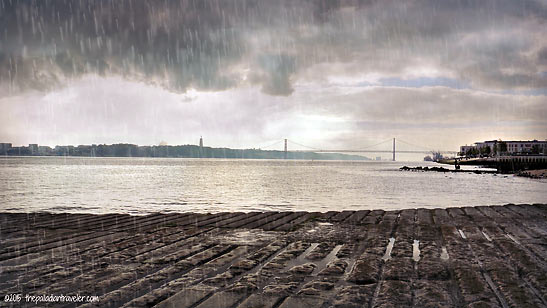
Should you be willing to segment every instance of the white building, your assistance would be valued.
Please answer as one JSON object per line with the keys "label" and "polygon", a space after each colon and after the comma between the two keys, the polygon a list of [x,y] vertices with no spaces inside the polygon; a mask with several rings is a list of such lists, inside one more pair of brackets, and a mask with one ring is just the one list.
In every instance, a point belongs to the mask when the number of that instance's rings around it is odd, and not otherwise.
{"label": "white building", "polygon": [[517,154],[522,153],[536,153],[547,154],[547,141],[541,141],[533,140],[531,141],[506,141],[507,147],[507,153],[513,153]]}
{"label": "white building", "polygon": [[[491,155],[498,153],[501,154],[501,153],[510,155],[529,154],[547,154],[547,141],[530,140],[532,141],[513,141],[493,140],[491,141],[477,142],[473,145],[469,146],[461,146],[460,151],[461,155],[465,155],[471,150],[476,149],[479,154],[488,153]],[[489,150],[485,149],[489,146]]]}

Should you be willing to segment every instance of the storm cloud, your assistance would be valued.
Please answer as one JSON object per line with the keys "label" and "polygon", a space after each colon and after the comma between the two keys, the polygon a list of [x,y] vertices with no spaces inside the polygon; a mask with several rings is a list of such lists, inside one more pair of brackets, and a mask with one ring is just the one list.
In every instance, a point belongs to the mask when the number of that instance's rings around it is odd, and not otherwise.
{"label": "storm cloud", "polygon": [[316,74],[316,70],[326,63],[330,69],[321,75],[335,74],[344,64],[352,67],[343,74],[377,73],[387,77],[409,75],[432,74],[419,69],[426,67],[446,76],[460,79],[479,89],[534,89],[547,87],[545,52],[547,41],[544,34],[547,26],[547,8],[545,2],[525,1],[327,1],[323,0],[277,1],[244,0],[238,1],[204,0],[158,1],[90,1],[38,1],[12,0],[0,2],[0,43],[0,83],[3,96],[27,90],[47,91],[64,85],[67,79],[78,78],[86,74],[114,75],[155,84],[175,92],[184,92],[190,88],[209,91],[219,91],[247,84],[258,84],[266,94],[288,96],[294,91],[294,84]]}
{"label": "storm cloud", "polygon": [[434,139],[440,148],[456,150],[458,145],[491,138],[547,138],[547,35],[547,2],[539,0],[448,0],[444,1],[424,0],[401,1],[389,0],[177,0],[142,1],[130,0],[0,0],[0,140],[17,143],[44,143],[48,144],[122,142],[150,144],[166,141],[172,144],[193,143],[203,134],[211,146],[254,147],[261,143],[290,138],[321,148],[324,144],[350,148],[355,142],[372,143],[398,135],[426,145]]}

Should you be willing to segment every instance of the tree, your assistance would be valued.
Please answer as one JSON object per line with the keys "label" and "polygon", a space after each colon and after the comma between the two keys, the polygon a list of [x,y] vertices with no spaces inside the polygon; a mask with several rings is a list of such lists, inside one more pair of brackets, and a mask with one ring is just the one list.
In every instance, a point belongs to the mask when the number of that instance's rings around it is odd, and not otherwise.
{"label": "tree", "polygon": [[502,140],[499,144],[499,151],[502,153],[506,153],[507,151],[507,143],[503,141]]}
{"label": "tree", "polygon": [[532,154],[539,154],[540,152],[540,148],[538,144],[534,144],[531,149]]}
{"label": "tree", "polygon": [[480,154],[483,155],[488,155],[486,156],[490,155],[491,151],[491,150],[490,146],[485,146],[480,149]]}
{"label": "tree", "polygon": [[475,157],[479,154],[479,150],[478,152],[477,148],[473,147],[473,148],[468,149],[465,154],[467,155],[465,156],[471,157]]}

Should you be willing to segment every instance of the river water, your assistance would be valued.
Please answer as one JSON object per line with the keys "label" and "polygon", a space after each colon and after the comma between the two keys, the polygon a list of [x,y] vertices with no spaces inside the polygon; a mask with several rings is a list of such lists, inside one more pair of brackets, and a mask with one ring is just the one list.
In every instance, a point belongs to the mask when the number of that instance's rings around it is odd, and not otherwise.
{"label": "river water", "polygon": [[498,205],[510,203],[547,203],[547,181],[503,175],[461,173],[407,172],[397,170],[402,166],[432,166],[438,164],[421,162],[322,161],[264,160],[183,159],[169,158],[92,158],[70,157],[3,157],[0,161],[0,211],[19,212],[42,211],[80,213],[119,213],[142,214],[153,212],[186,212],[253,211],[273,210],[280,211],[317,211],[340,210],[426,208],[484,205]]}

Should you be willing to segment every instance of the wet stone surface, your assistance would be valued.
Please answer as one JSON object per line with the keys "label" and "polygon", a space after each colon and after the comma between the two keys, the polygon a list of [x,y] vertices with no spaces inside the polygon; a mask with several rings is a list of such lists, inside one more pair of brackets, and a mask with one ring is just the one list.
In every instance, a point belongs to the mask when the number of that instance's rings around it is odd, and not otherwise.
{"label": "wet stone surface", "polygon": [[[0,294],[49,295],[83,295],[98,296],[98,302],[62,303],[47,303],[47,307],[255,307],[346,307],[547,307],[547,204],[440,209],[425,209],[394,211],[353,211],[318,213],[293,212],[194,214],[157,214],[145,216],[113,215],[79,215],[38,213],[24,214],[0,213]],[[16,303],[1,302],[6,307],[44,307],[44,303],[23,302]]]}

